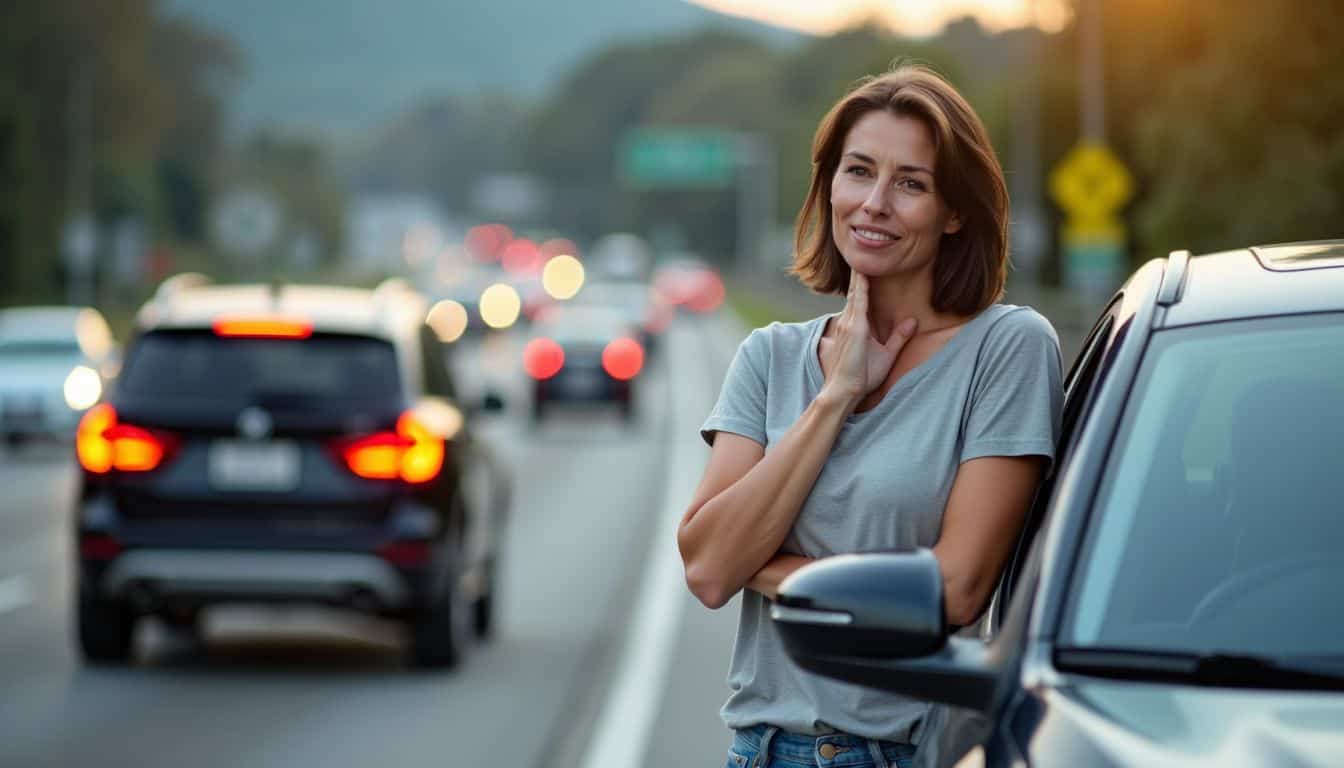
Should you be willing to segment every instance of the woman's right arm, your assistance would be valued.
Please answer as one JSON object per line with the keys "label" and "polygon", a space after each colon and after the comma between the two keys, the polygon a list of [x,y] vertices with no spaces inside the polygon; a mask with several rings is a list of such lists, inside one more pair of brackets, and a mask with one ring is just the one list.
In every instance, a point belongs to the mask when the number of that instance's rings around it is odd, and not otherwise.
{"label": "woman's right arm", "polygon": [[717,433],[705,473],[688,509],[680,522],[677,537],[689,588],[700,601],[713,610],[722,606],[776,555],[823,466],[852,406],[823,390],[768,454],[756,441],[727,431]]}

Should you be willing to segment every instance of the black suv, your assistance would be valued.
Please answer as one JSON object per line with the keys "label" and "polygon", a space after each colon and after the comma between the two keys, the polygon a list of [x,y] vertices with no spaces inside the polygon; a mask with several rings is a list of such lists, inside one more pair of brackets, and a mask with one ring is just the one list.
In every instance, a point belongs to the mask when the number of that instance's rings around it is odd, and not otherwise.
{"label": "black suv", "polygon": [[1344,556],[1344,240],[1258,247],[1192,258],[1183,251],[1141,267],[1104,309],[1067,378],[1063,428],[1054,470],[1046,479],[977,637],[948,636],[938,563],[930,553],[848,556],[814,564],[786,579],[772,612],[793,659],[814,672],[939,703],[937,740],[923,751],[931,764],[970,766],[1114,766],[1337,765],[1344,752]]}
{"label": "black suv", "polygon": [[85,414],[75,440],[82,478],[75,519],[78,560],[78,641],[85,658],[103,663],[128,659],[137,618],[155,614],[174,624],[192,626],[204,606],[222,602],[286,601],[336,604],[410,623],[409,661],[421,666],[451,666],[459,660],[473,633],[483,637],[491,630],[502,526],[508,503],[508,481],[484,443],[472,436],[471,410],[456,401],[447,351],[425,323],[426,303],[402,281],[390,280],[374,290],[312,286],[268,285],[215,286],[197,275],[170,278],[141,310],[120,378],[109,398]]}

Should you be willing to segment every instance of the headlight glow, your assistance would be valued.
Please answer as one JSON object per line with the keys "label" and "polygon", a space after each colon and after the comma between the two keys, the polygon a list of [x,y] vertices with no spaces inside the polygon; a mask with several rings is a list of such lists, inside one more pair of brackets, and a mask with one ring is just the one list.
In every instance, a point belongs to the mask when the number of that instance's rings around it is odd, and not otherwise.
{"label": "headlight glow", "polygon": [[479,311],[484,322],[490,327],[496,329],[504,329],[513,325],[516,321],[521,310],[521,300],[518,293],[512,286],[501,283],[497,283],[490,286],[482,293],[479,303]]}
{"label": "headlight glow", "polygon": [[63,388],[64,397],[67,404],[72,410],[79,411],[86,410],[98,402],[102,395],[102,382],[97,372],[85,366],[77,366],[70,373],[65,380]]}
{"label": "headlight glow", "polygon": [[585,274],[582,263],[576,258],[570,255],[562,254],[551,258],[546,264],[543,270],[543,287],[550,296],[559,300],[565,300],[571,298],[577,294],[583,285]]}

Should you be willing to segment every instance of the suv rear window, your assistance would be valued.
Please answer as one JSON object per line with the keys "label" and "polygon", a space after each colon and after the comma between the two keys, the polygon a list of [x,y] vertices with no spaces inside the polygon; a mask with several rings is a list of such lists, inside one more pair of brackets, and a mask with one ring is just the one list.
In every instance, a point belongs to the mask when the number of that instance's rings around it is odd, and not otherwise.
{"label": "suv rear window", "polygon": [[384,400],[400,394],[398,365],[392,344],[370,337],[316,334],[304,340],[276,339],[221,338],[209,332],[160,332],[144,334],[131,351],[118,385],[121,392],[138,397],[196,398],[305,399]]}

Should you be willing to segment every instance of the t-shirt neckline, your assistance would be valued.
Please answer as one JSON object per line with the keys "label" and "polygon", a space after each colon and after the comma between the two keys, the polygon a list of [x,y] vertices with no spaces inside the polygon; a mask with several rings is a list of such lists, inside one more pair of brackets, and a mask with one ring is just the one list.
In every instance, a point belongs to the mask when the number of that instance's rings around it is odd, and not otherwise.
{"label": "t-shirt neckline", "polygon": [[[993,304],[972,317],[945,343],[928,358],[899,378],[876,405],[866,411],[849,413],[846,420],[851,423],[883,409],[887,403],[894,400],[893,393],[905,388],[924,376],[949,354],[954,346],[960,345],[967,332],[992,310],[1003,305]],[[818,392],[824,383],[824,375],[819,358],[820,353],[819,346],[820,339],[829,322],[840,315],[841,310],[821,317],[812,332],[808,344],[807,367],[809,382],[814,392]]]}

